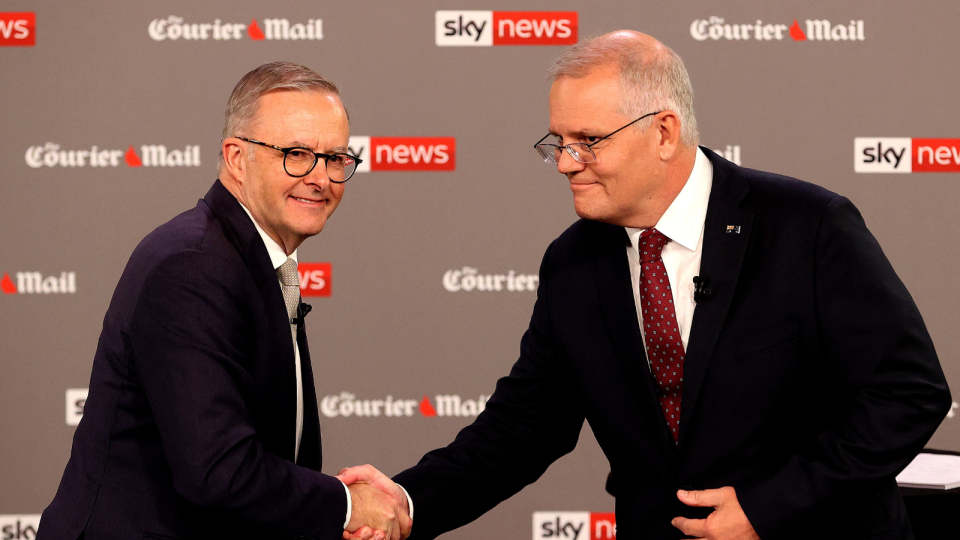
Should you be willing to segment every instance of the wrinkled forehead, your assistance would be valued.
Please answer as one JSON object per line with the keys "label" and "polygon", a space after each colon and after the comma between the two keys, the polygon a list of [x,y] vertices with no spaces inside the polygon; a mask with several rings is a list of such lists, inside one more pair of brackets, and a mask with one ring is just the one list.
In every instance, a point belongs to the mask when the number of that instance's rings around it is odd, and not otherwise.
{"label": "wrinkled forehead", "polygon": [[271,118],[306,108],[317,108],[328,109],[346,115],[341,99],[335,93],[309,90],[299,90],[281,89],[267,92],[256,99],[256,114]]}
{"label": "wrinkled forehead", "polygon": [[551,112],[556,107],[566,108],[579,107],[587,107],[597,109],[605,109],[618,106],[622,99],[622,91],[619,74],[619,70],[609,69],[597,69],[582,77],[561,76],[556,79],[551,86],[550,93],[550,102]]}
{"label": "wrinkled forehead", "polygon": [[551,133],[571,135],[607,127],[621,119],[620,106],[623,100],[618,75],[600,74],[576,78],[570,77],[560,77],[552,84],[549,98],[550,128]]}
{"label": "wrinkled forehead", "polygon": [[334,94],[308,91],[283,91],[265,94],[259,98],[257,114],[254,124],[260,130],[279,135],[296,135],[301,136],[306,133],[329,134],[337,136],[350,132],[346,112],[338,96]]}

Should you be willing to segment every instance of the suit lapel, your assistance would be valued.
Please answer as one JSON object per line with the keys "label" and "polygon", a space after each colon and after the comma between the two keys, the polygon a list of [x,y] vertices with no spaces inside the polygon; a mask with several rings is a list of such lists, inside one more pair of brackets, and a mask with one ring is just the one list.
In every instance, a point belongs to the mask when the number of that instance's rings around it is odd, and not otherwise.
{"label": "suit lapel", "polygon": [[289,321],[278,278],[261,237],[250,218],[233,195],[217,180],[204,198],[221,224],[224,234],[235,247],[246,265],[254,282],[267,315],[268,327],[263,329],[267,334],[271,349],[276,351],[280,358],[277,363],[282,374],[282,388],[273,390],[283,396],[283,414],[276,420],[283,426],[281,439],[276,447],[279,456],[294,461],[293,445],[296,428],[296,375],[293,345],[290,335]]}
{"label": "suit lapel", "polygon": [[[693,320],[684,363],[684,376],[679,439],[679,445],[683,443],[695,411],[698,398],[707,374],[712,354],[731,303],[750,236],[753,214],[742,209],[738,206],[750,189],[735,165],[719,158],[709,150],[703,149],[713,165],[713,180],[704,227],[701,262],[699,275],[708,279],[706,287],[711,293],[697,303]],[[736,227],[728,231],[728,226]]]}
{"label": "suit lapel", "polygon": [[626,377],[616,385],[625,384],[634,399],[646,425],[653,426],[656,432],[649,434],[661,441],[660,447],[666,460],[672,463],[676,458],[675,446],[666,423],[663,419],[661,407],[656,396],[653,379],[647,363],[634,300],[630,270],[625,248],[629,240],[623,227],[594,223],[601,230],[601,240],[594,245],[596,249],[593,258],[596,262],[595,279],[603,321],[617,363]]}
{"label": "suit lapel", "polygon": [[319,428],[319,415],[311,361],[305,328],[305,324],[300,324],[298,330],[298,342],[301,353],[300,357],[302,370],[303,390],[303,425],[299,452],[297,463],[302,466],[318,471],[322,468],[322,453],[321,436]]}

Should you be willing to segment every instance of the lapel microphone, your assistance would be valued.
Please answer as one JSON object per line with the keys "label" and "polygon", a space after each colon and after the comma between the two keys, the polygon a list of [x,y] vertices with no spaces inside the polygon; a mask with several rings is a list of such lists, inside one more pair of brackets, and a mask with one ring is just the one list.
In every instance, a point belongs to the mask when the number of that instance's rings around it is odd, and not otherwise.
{"label": "lapel microphone", "polygon": [[304,319],[307,314],[312,310],[312,306],[309,304],[301,302],[298,306],[297,317],[291,320],[291,323],[297,325],[298,329],[303,327],[304,323]]}
{"label": "lapel microphone", "polygon": [[694,290],[694,300],[696,304],[712,293],[711,289],[707,288],[709,282],[709,278],[705,276],[693,276]]}

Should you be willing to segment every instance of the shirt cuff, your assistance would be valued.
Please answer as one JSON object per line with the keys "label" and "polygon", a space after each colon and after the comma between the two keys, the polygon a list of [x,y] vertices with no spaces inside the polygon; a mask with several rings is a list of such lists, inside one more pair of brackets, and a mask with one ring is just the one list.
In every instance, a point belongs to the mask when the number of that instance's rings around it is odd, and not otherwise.
{"label": "shirt cuff", "polygon": [[[407,499],[409,514],[408,514],[411,520],[413,519],[414,511],[414,505],[412,499],[406,489],[401,485],[397,484],[404,493]],[[349,505],[348,510],[349,512]]]}
{"label": "shirt cuff", "polygon": [[346,509],[346,518],[343,527],[345,531],[350,522],[352,518],[352,498],[349,489],[346,484],[341,481],[344,487],[346,494],[346,500],[347,504]]}

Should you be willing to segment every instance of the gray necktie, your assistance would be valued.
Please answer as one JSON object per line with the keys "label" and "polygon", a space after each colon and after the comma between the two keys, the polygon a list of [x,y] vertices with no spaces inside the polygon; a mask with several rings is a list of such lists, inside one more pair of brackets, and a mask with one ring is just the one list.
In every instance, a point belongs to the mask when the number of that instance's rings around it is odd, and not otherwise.
{"label": "gray necktie", "polygon": [[[297,263],[292,258],[288,258],[277,270],[278,275],[282,285],[282,292],[288,315],[288,320],[292,321],[296,317],[300,299],[300,295],[299,278],[297,270]],[[291,332],[294,343],[296,347],[296,326],[291,321]]]}

